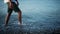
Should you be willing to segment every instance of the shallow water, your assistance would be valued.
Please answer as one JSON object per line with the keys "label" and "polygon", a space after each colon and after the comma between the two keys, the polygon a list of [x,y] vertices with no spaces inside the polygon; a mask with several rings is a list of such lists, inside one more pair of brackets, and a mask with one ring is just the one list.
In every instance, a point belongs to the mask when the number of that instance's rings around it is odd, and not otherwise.
{"label": "shallow water", "polygon": [[19,6],[20,10],[21,8],[22,13],[22,17],[23,25],[22,26],[18,25],[18,20],[17,15],[18,17],[17,13],[13,12],[12,14],[7,28],[5,27],[4,26],[4,20],[7,13],[7,7],[6,9],[7,5],[8,4],[4,4],[3,1],[0,0],[1,1],[0,4],[0,30],[1,32],[0,33],[3,34],[9,34],[7,33],[14,34],[20,34],[18,33],[25,34],[47,34],[60,33],[60,17],[59,19],[60,15],[60,0],[29,0],[23,1],[25,0],[19,0],[20,5]]}

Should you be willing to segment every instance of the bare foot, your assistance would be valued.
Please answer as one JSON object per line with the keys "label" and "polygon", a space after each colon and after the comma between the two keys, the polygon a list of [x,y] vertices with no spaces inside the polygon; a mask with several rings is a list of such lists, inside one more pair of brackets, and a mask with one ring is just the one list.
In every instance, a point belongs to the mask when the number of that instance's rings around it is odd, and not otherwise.
{"label": "bare foot", "polygon": [[22,25],[22,23],[18,22],[18,25]]}

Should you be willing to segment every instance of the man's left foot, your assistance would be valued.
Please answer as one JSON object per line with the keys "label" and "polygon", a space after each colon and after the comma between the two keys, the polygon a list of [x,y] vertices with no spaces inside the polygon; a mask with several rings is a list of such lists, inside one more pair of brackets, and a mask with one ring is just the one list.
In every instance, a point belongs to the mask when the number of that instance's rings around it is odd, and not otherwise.
{"label": "man's left foot", "polygon": [[18,25],[22,25],[22,23],[18,22]]}

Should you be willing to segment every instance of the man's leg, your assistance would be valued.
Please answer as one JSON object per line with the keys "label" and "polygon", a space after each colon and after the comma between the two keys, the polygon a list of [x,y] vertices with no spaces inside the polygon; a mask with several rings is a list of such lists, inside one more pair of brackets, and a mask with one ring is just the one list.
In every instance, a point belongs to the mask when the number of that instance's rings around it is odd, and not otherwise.
{"label": "man's leg", "polygon": [[21,11],[22,10],[18,11],[18,19],[21,25],[22,23],[22,15]]}
{"label": "man's leg", "polygon": [[10,11],[11,11],[11,12],[8,12],[8,13],[5,19],[5,25],[7,25],[10,18],[12,12],[13,11],[11,10],[7,10]]}
{"label": "man's leg", "polygon": [[18,6],[18,4],[17,6],[14,2],[13,5],[14,5],[13,10],[18,13],[18,19],[20,24],[22,24],[22,13]]}

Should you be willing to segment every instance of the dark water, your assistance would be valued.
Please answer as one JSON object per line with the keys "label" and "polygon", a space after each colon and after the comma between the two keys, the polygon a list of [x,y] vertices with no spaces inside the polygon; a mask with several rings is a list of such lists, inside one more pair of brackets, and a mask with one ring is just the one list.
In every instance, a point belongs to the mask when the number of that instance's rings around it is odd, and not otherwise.
{"label": "dark water", "polygon": [[7,4],[5,4],[4,5],[3,0],[0,0],[0,34],[56,34],[60,33],[60,0],[19,0],[20,5],[19,6],[20,10],[21,8],[22,13],[22,17],[23,25],[18,25],[18,20],[17,15],[18,17],[17,13],[13,12],[12,14],[7,28],[5,27],[4,26],[4,20],[7,13]]}

